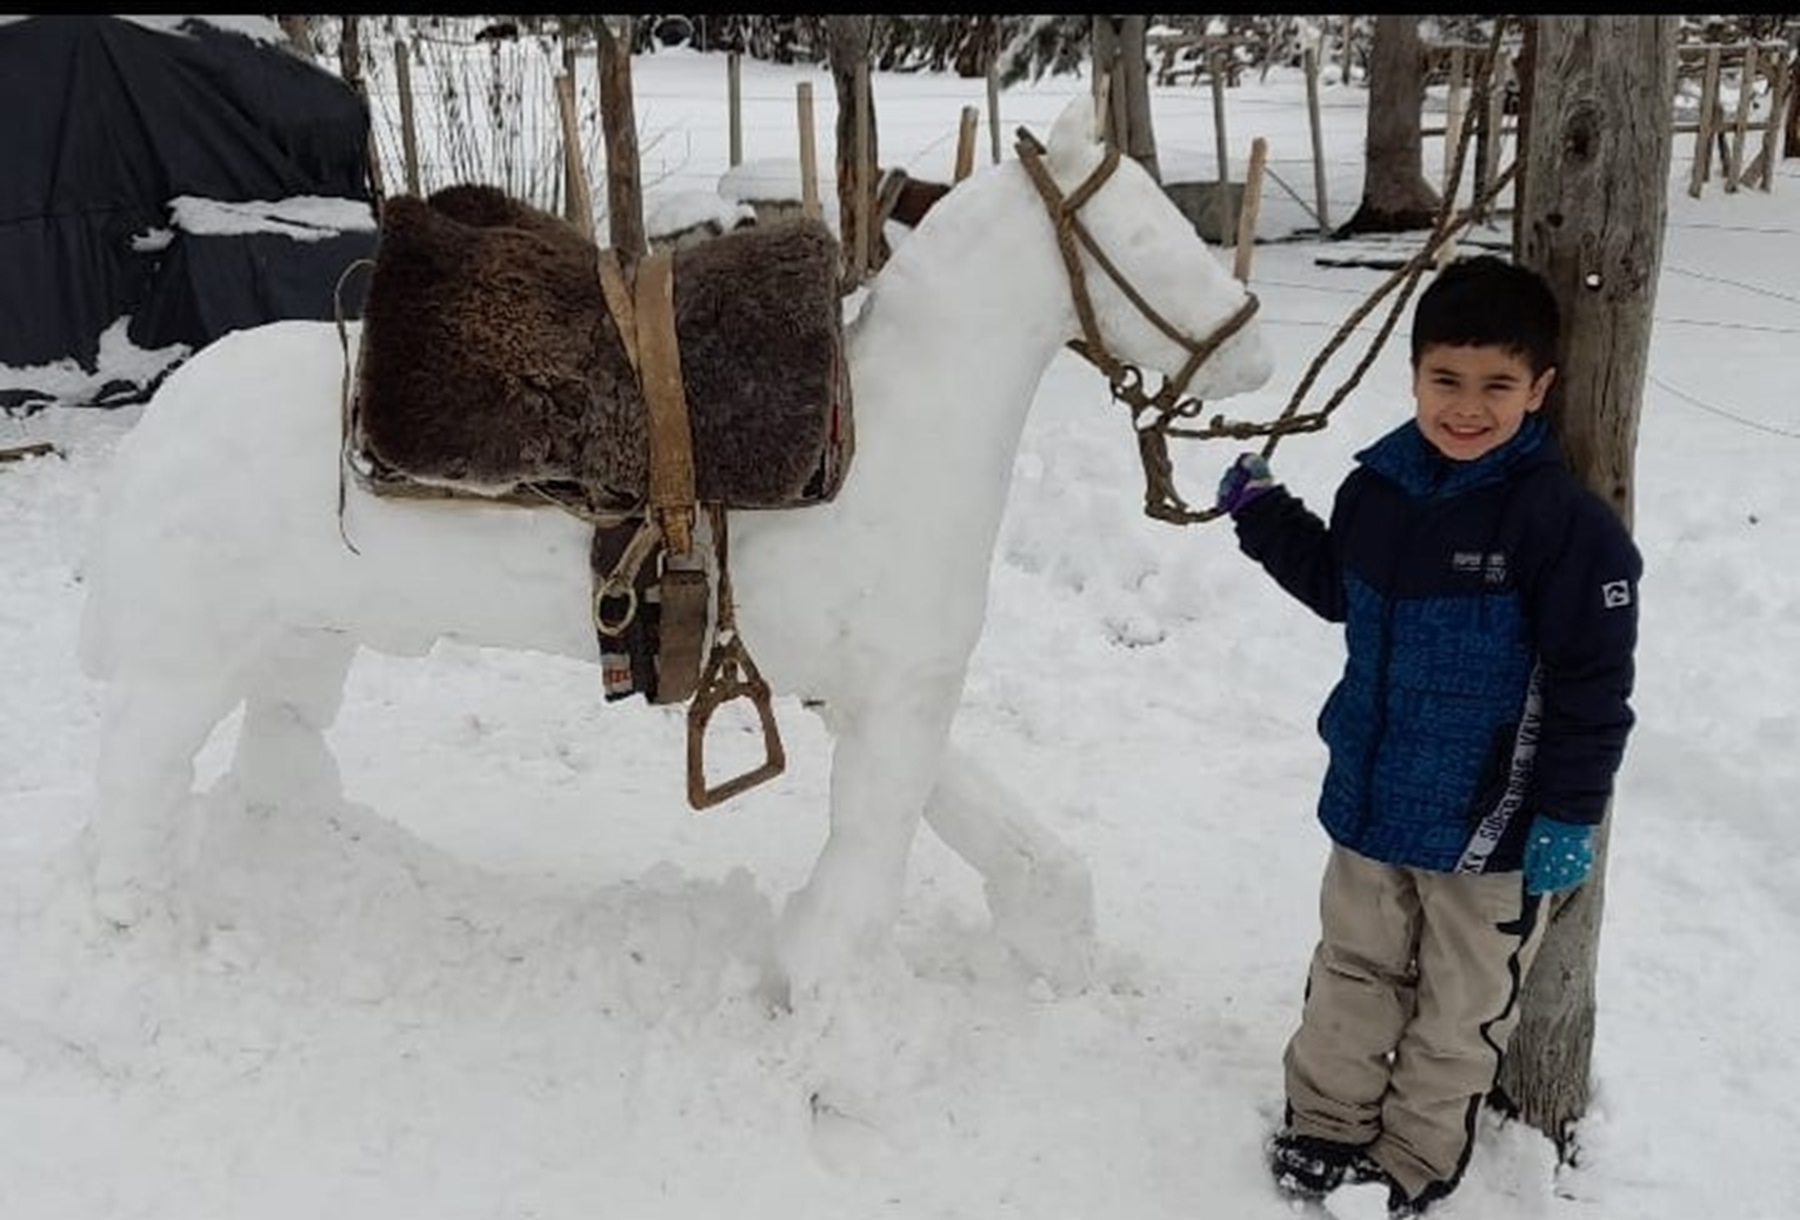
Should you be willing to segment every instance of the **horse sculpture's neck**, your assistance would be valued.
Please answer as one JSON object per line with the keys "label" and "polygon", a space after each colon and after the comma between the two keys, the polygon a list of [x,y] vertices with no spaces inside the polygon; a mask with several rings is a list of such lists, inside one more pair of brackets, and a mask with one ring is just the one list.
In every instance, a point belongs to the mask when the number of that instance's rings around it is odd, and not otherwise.
{"label": "horse sculpture's neck", "polygon": [[[1069,290],[1047,219],[1021,170],[1009,164],[970,179],[945,198],[881,271],[848,337],[857,448],[844,488],[833,504],[799,513],[737,515],[732,528],[744,544],[732,552],[743,582],[746,637],[770,654],[764,669],[779,684],[832,698],[861,685],[866,652],[900,646],[895,631],[917,649],[920,629],[936,637],[915,663],[941,664],[956,682],[982,623],[989,564],[1022,428],[1043,371],[1075,326]],[[818,563],[827,554],[835,567],[829,583],[819,580]]]}
{"label": "horse sculpture's neck", "polygon": [[913,502],[932,488],[962,486],[964,513],[998,518],[1008,486],[1014,452],[1039,379],[1074,327],[1069,288],[1044,216],[1017,165],[1008,165],[969,180],[943,200],[879,275],[853,332],[853,372],[859,424],[875,445],[905,456],[902,463],[872,460],[873,477],[903,476],[913,488],[899,499]]}

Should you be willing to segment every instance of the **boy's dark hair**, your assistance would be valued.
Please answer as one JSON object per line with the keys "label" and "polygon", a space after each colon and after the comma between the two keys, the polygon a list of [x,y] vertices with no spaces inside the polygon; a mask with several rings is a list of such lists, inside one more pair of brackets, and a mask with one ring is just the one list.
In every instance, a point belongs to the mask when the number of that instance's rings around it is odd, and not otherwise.
{"label": "boy's dark hair", "polygon": [[1535,377],[1559,363],[1560,313],[1555,295],[1544,279],[1533,271],[1491,254],[1457,259],[1441,269],[1415,305],[1410,356],[1415,369],[1426,347],[1437,345],[1460,346],[1497,346],[1525,357]]}

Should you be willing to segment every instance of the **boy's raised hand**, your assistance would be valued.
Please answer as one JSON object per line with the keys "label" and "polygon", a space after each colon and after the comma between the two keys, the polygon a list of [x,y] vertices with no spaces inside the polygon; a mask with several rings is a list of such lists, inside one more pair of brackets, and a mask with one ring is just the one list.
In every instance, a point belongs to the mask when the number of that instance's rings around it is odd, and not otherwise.
{"label": "boy's raised hand", "polygon": [[1592,826],[1566,823],[1540,815],[1533,822],[1526,842],[1523,869],[1527,894],[1551,893],[1575,887],[1585,880],[1593,864]]}
{"label": "boy's raised hand", "polygon": [[1244,507],[1275,485],[1271,470],[1266,460],[1258,453],[1246,452],[1239,455],[1220,480],[1215,506],[1219,510],[1234,516]]}

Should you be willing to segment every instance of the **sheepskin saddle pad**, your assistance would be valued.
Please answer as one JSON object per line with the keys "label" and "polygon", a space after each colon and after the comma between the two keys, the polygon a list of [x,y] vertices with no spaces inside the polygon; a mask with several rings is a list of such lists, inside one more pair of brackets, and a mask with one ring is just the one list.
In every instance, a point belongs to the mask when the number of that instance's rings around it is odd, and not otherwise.
{"label": "sheepskin saddle pad", "polygon": [[[387,199],[363,314],[363,329],[346,442],[366,486],[402,494],[508,496],[542,487],[577,488],[590,506],[620,510],[644,503],[650,481],[648,412],[638,377],[599,278],[597,247],[564,221],[486,186],[456,186],[422,199],[403,195]],[[673,254],[673,299],[678,360],[688,408],[696,500],[738,508],[787,507],[830,500],[841,485],[854,446],[835,237],[818,221],[800,220],[732,232]]]}

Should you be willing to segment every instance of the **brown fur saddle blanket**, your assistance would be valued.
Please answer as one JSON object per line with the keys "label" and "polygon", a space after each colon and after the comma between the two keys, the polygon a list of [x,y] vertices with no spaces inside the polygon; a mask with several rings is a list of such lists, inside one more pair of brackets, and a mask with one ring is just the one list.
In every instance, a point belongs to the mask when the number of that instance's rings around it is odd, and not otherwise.
{"label": "brown fur saddle blanket", "polygon": [[[346,440],[366,487],[496,497],[535,487],[576,487],[590,507],[624,511],[643,502],[649,485],[648,416],[643,394],[599,280],[596,247],[570,225],[490,186],[457,186],[422,199],[401,195],[386,200],[363,316],[363,329]],[[674,324],[692,439],[696,499],[737,508],[781,507],[830,500],[842,484],[853,449],[851,400],[844,346],[837,240],[819,221],[801,220],[732,232],[673,254]]]}

